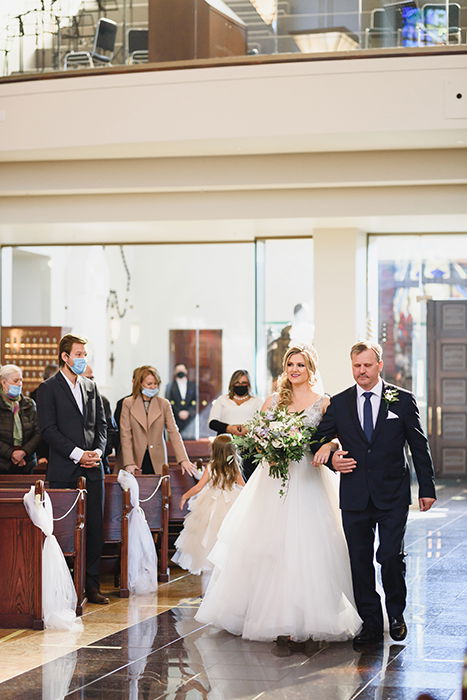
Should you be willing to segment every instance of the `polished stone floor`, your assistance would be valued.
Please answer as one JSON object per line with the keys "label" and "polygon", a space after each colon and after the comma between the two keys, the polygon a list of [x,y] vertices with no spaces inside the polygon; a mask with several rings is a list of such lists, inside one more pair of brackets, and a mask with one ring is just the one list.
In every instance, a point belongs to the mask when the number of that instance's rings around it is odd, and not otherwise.
{"label": "polished stone floor", "polygon": [[196,622],[193,618],[199,603],[200,583],[199,578],[174,571],[173,581],[161,586],[156,596],[122,599],[113,596],[111,606],[87,606],[81,631],[71,633],[0,629],[0,700],[45,700],[101,698],[107,700],[165,699],[260,700],[276,699],[337,700],[414,700],[421,695],[439,700],[460,700],[464,654],[467,644],[467,482],[446,482],[440,486],[438,506],[427,514],[411,510],[406,541],[409,597],[406,617],[410,634],[403,644],[392,643],[388,636],[382,649],[368,653],[355,653],[350,642],[335,644],[308,643],[304,648],[290,652],[271,644],[249,642]]}

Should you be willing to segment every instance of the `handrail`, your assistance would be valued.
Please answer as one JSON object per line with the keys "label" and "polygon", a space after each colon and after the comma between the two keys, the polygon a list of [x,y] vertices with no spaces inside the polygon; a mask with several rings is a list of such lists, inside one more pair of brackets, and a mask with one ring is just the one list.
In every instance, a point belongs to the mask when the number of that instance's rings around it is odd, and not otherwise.
{"label": "handrail", "polygon": [[17,74],[0,77],[0,84],[49,79],[56,79],[110,75],[208,68],[267,65],[290,63],[310,63],[320,61],[362,60],[371,59],[431,56],[454,55],[463,55],[467,53],[467,45],[463,44],[417,47],[403,47],[366,49],[347,51],[314,53],[310,54],[298,53],[248,55],[235,57],[211,58],[138,64],[126,64],[102,67],[98,69],[76,69],[72,71],[57,71]]}

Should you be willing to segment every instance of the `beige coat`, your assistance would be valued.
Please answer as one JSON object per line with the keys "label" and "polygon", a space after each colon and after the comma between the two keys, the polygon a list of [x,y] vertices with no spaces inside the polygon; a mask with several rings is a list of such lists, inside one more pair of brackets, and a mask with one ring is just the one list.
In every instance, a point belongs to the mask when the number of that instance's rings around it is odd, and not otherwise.
{"label": "beige coat", "polygon": [[148,415],[146,413],[142,397],[138,395],[136,399],[131,396],[123,400],[120,422],[120,431],[122,462],[123,467],[134,464],[141,468],[146,449],[148,449],[155,474],[161,474],[163,464],[167,463],[167,450],[164,435],[164,429],[168,431],[168,436],[175,454],[176,461],[180,462],[188,459],[169,401],[161,397],[155,397],[150,400]]}

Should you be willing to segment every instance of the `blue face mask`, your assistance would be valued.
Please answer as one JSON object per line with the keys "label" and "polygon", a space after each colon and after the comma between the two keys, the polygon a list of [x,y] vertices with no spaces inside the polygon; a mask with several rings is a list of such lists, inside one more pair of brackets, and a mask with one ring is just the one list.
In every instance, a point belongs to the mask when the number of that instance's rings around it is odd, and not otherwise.
{"label": "blue face mask", "polygon": [[22,390],[22,385],[9,385],[7,394],[9,398],[14,399],[18,398],[21,394]]}
{"label": "blue face mask", "polygon": [[69,368],[77,375],[81,375],[85,370],[87,366],[87,362],[86,358],[82,357],[83,358],[74,358],[72,364],[68,364]]}
{"label": "blue face mask", "polygon": [[149,398],[153,398],[155,396],[159,393],[159,388],[152,389],[146,388],[141,388],[141,393],[145,396]]}

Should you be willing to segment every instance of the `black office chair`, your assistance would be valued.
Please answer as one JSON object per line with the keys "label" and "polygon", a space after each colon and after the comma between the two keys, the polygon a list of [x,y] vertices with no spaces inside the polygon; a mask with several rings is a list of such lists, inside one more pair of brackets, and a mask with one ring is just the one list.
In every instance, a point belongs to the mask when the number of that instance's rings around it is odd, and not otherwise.
{"label": "black office chair", "polygon": [[128,50],[127,63],[131,64],[146,63],[148,60],[148,29],[129,29],[127,36],[127,42]]}
{"label": "black office chair", "polygon": [[112,20],[105,18],[100,18],[96,26],[94,38],[93,47],[91,51],[72,51],[66,54],[64,60],[64,65],[65,69],[83,66],[92,67],[96,65],[111,65],[111,61],[114,53],[118,24]]}
{"label": "black office chair", "polygon": [[448,8],[448,20],[446,23],[446,5],[443,3],[428,3],[422,6],[422,17],[423,27],[421,31],[421,45],[461,44],[461,33],[460,20],[461,6],[457,3],[449,3]]}

